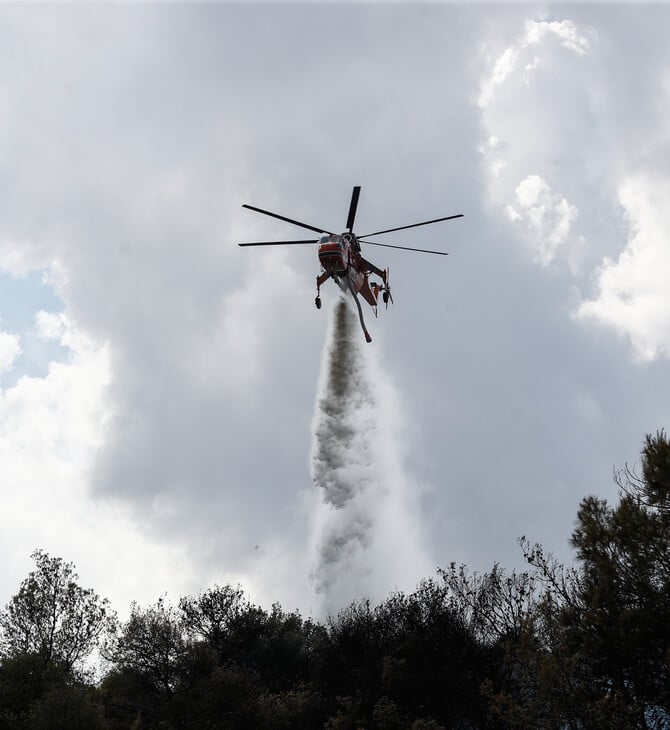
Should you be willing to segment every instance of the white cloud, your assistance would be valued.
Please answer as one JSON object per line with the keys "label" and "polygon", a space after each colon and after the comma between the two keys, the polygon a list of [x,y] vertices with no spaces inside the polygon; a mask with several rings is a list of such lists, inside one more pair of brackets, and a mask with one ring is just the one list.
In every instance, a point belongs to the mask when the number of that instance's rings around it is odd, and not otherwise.
{"label": "white cloud", "polygon": [[517,186],[515,191],[519,212],[512,205],[506,208],[511,221],[524,223],[527,237],[533,249],[535,258],[542,266],[547,266],[555,259],[560,248],[569,238],[572,225],[578,216],[578,210],[561,195],[552,191],[549,185],[539,175],[529,175]]}
{"label": "white cloud", "polygon": [[478,103],[481,108],[485,108],[490,104],[497,89],[512,73],[517,65],[520,48],[514,45],[509,47],[494,61],[490,75],[483,81]]}
{"label": "white cloud", "polygon": [[504,151],[498,138],[494,136],[490,136],[484,145],[480,145],[479,150],[480,154],[485,158],[488,163],[488,169],[493,178],[497,178],[501,173],[507,164],[504,158]]}
{"label": "white cloud", "polygon": [[517,69],[523,63],[523,71],[522,76],[524,83],[528,84],[531,73],[541,65],[541,59],[534,48],[551,36],[560,40],[560,45],[579,56],[586,55],[592,46],[585,33],[579,30],[574,22],[568,19],[560,21],[543,21],[527,20],[524,25],[524,32],[518,40],[506,49],[493,61],[490,73],[483,79],[478,101],[480,108],[484,109],[490,105],[502,85]]}
{"label": "white cloud", "polygon": [[[96,590],[112,599],[115,609],[126,612],[131,600],[152,600],[170,585],[181,584],[189,587],[193,570],[186,552],[179,543],[165,544],[148,536],[146,526],[132,516],[118,503],[94,498],[90,491],[89,477],[96,454],[103,443],[110,407],[106,393],[111,374],[108,345],[96,343],[59,315],[38,318],[68,351],[68,363],[51,362],[46,377],[23,377],[12,387],[0,392],[0,462],[3,466],[3,488],[0,492],[0,512],[3,516],[3,528],[0,534],[0,550],[6,557],[0,570],[0,594],[6,597],[14,592],[30,567],[29,555],[37,547],[75,562],[86,586],[94,583]],[[58,333],[53,326],[59,320]]]}
{"label": "white cloud", "polygon": [[608,326],[629,337],[640,360],[649,361],[660,355],[670,358],[670,251],[670,214],[667,203],[670,193],[670,184],[665,180],[639,175],[623,181],[620,189],[619,199],[630,225],[630,234],[628,242],[616,261],[605,259],[597,276],[598,294],[594,299],[582,303],[578,311],[578,317],[594,320]]}
{"label": "white cloud", "polygon": [[10,370],[14,362],[21,352],[20,342],[19,337],[13,334],[5,332],[0,332],[0,376]]}
{"label": "white cloud", "polygon": [[[646,361],[670,354],[670,303],[668,238],[670,227],[664,204],[669,188],[664,178],[668,157],[668,84],[667,57],[661,62],[653,43],[645,50],[645,74],[622,75],[629,38],[616,25],[602,24],[603,44],[594,28],[570,20],[526,22],[518,38],[489,63],[481,83],[480,106],[486,143],[480,147],[492,203],[520,230],[536,262],[543,265],[564,260],[579,287],[587,286],[587,274],[597,282],[597,294],[579,306],[577,316],[611,328],[631,339],[637,358]],[[620,235],[628,224],[628,242]],[[623,222],[617,213],[622,207],[626,214]]]}
{"label": "white cloud", "polygon": [[[584,57],[591,53],[597,36],[594,30],[580,28],[570,19],[558,21],[526,20],[519,38],[491,60],[481,82],[479,104],[486,141],[480,148],[492,202],[523,233],[522,237],[536,262],[544,267],[557,260],[565,261],[573,272],[580,264],[583,236],[573,230],[579,212],[572,196],[581,192],[580,186],[585,177],[580,163],[587,158],[591,122],[580,76],[583,72]],[[576,164],[579,170],[571,169]]]}
{"label": "white cloud", "polygon": [[547,35],[554,35],[560,40],[563,47],[579,55],[585,55],[590,49],[590,44],[588,38],[580,31],[575,23],[570,20],[556,21],[541,21],[527,20],[525,26],[525,36],[522,41],[522,46],[529,46],[540,43]]}
{"label": "white cloud", "polygon": [[35,315],[35,323],[37,335],[43,339],[52,340],[61,340],[65,337],[67,338],[71,331],[64,313],[52,313],[41,310]]}
{"label": "white cloud", "polygon": [[7,237],[0,241],[0,271],[8,273],[15,277],[22,277],[31,272],[49,266],[55,270],[56,266],[50,245],[44,241],[22,240]]}

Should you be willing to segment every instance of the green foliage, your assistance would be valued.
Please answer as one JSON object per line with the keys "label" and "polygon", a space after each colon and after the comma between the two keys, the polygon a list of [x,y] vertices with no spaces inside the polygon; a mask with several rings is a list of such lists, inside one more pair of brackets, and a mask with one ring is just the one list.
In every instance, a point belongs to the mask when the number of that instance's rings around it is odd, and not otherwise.
{"label": "green foliage", "polygon": [[643,468],[643,476],[641,480],[632,475],[632,480],[634,484],[634,489],[650,508],[654,508],[666,516],[670,510],[670,451],[665,433],[662,429],[654,436],[646,435],[642,464]]}
{"label": "green foliage", "polygon": [[259,697],[258,708],[260,726],[269,730],[300,730],[319,727],[323,726],[324,700],[322,694],[312,686],[299,685],[294,689],[276,693],[264,693]]}
{"label": "green foliage", "polygon": [[[163,599],[145,609],[133,604],[128,622],[114,627],[114,615],[93,591],[79,588],[73,566],[39,551],[34,554],[37,565],[0,617],[0,730],[66,729],[134,730],[267,730],[327,728],[331,730],[491,730],[536,728],[540,730],[670,729],[670,444],[662,431],[645,439],[640,476],[627,468],[616,477],[621,499],[615,506],[593,496],[582,500],[572,540],[577,563],[565,568],[539,545],[519,540],[528,570],[507,572],[497,564],[481,575],[453,565],[421,583],[412,594],[395,593],[377,606],[366,600],[355,602],[322,625],[274,604],[269,612],[249,602],[240,587],[216,586],[195,597],[183,597],[176,608]],[[92,648],[107,634],[102,651],[109,664],[99,687],[88,686],[79,670]]]}
{"label": "green foliage", "polygon": [[94,690],[79,678],[66,670],[63,665],[45,661],[40,654],[21,654],[3,659],[0,665],[0,728],[9,730],[32,729],[94,730],[106,727]]}
{"label": "green foliage", "polygon": [[427,719],[418,719],[413,722],[411,726],[411,730],[445,730],[445,728],[432,719],[431,718]]}
{"label": "green foliage", "polygon": [[181,618],[174,608],[170,606],[161,597],[155,605],[143,610],[136,604],[132,605],[130,618],[123,626],[119,635],[104,648],[105,656],[127,675],[133,674],[140,676],[159,692],[169,697],[180,689],[185,680],[189,647]]}
{"label": "green foliage", "polygon": [[106,725],[101,709],[95,702],[93,692],[89,689],[76,684],[64,683],[52,687],[41,699],[32,705],[26,719],[25,726],[26,730],[104,730]]}
{"label": "green foliage", "polygon": [[464,565],[458,568],[452,563],[448,571],[442,570],[438,571],[447,587],[451,607],[455,615],[460,617],[479,641],[485,645],[494,645],[506,639],[519,638],[529,617],[537,609],[539,589],[537,574],[527,572],[506,574],[496,562],[491,571],[482,575],[475,574],[470,575]]}
{"label": "green foliage", "polygon": [[49,688],[64,683],[64,669],[51,663],[45,663],[42,657],[36,654],[19,654],[3,659],[0,665],[0,728],[10,728],[19,727],[29,712],[34,703],[38,702]]}
{"label": "green foliage", "polygon": [[0,614],[0,658],[32,653],[40,656],[45,664],[51,662],[62,664],[68,671],[77,667],[86,659],[105,633],[114,629],[115,617],[109,606],[107,599],[102,599],[91,589],[83,589],[77,583],[78,577],[71,563],[66,563],[60,558],[52,558],[45,552],[38,550],[31,555],[37,566],[23,582],[18,592]]}
{"label": "green foliage", "polygon": [[0,614],[0,727],[14,730],[40,728],[96,729],[104,727],[104,720],[92,690],[85,682],[85,662],[104,636],[115,629],[115,616],[106,600],[101,599],[92,589],[81,588],[73,565],[37,549],[32,556],[36,566],[22,583],[18,592]]}
{"label": "green foliage", "polygon": [[223,647],[232,625],[248,606],[241,588],[223,587],[216,586],[195,598],[191,597],[183,597],[178,604],[183,617],[184,628],[193,639],[205,641],[212,647]]}
{"label": "green foliage", "polygon": [[561,614],[560,619],[565,629],[565,645],[575,653],[579,652],[589,669],[589,681],[622,727],[645,727],[648,712],[659,706],[670,712],[670,678],[668,662],[670,655],[670,515],[670,445],[663,431],[652,437],[647,437],[642,457],[643,476],[640,480],[629,472],[620,480],[623,485],[620,503],[613,509],[605,501],[590,497],[582,502],[572,540],[582,567],[579,598]]}
{"label": "green foliage", "polygon": [[654,437],[647,437],[642,456],[643,478],[626,469],[616,480],[621,489],[619,504],[615,508],[595,496],[582,500],[572,541],[577,555],[576,569],[564,569],[540,548],[521,541],[527,561],[534,569],[539,591],[527,613],[519,635],[506,643],[501,674],[487,685],[493,711],[508,727],[577,728],[670,728],[670,516],[668,509],[670,490],[670,445],[662,431]]}
{"label": "green foliage", "polygon": [[396,710],[402,727],[409,727],[415,719],[438,717],[449,726],[454,726],[468,718],[478,722],[486,714],[480,689],[487,670],[488,651],[477,643],[474,636],[454,609],[449,587],[432,580],[425,580],[417,591],[409,595],[397,593],[375,608],[367,600],[351,606],[329,622],[329,641],[324,653],[323,681],[331,694],[349,699],[347,704],[341,706],[330,722],[341,724],[345,721],[380,723],[383,715],[386,723],[395,722]]}

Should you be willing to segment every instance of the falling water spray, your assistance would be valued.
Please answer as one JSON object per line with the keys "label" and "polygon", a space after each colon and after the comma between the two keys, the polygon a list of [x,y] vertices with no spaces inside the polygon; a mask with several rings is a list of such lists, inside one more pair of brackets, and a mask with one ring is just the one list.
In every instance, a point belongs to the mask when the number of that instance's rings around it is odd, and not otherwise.
{"label": "falling water spray", "polygon": [[346,298],[341,298],[334,307],[329,335],[323,357],[313,425],[311,464],[312,478],[321,495],[313,536],[314,566],[312,579],[323,614],[333,614],[353,601],[365,598],[380,600],[394,590],[412,589],[433,567],[423,546],[417,504],[418,488],[406,474],[403,465],[402,413],[395,390],[379,366],[369,345],[365,345],[354,314]]}

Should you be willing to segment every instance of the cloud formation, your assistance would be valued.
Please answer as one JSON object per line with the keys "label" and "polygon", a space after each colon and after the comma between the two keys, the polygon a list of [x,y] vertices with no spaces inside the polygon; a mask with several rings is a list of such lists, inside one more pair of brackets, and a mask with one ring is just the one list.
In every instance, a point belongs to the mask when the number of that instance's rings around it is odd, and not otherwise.
{"label": "cloud formation", "polygon": [[[566,174],[566,165],[559,157],[577,134],[584,134],[583,107],[578,84],[570,84],[598,40],[594,30],[581,28],[570,19],[560,21],[526,20],[519,38],[499,53],[489,50],[488,69],[481,81],[478,103],[481,113],[485,140],[479,147],[487,177],[489,194],[494,205],[505,212],[527,245],[537,263],[545,268],[555,261],[564,261],[574,268],[578,260],[584,240],[573,228],[579,216],[578,207],[563,186],[578,194],[581,190]],[[584,147],[583,142],[573,149],[578,156]]]}
{"label": "cloud formation", "polygon": [[[309,608],[314,595],[308,579],[329,536],[349,544],[352,583],[379,593],[433,569],[420,546],[424,539],[441,564],[462,558],[480,569],[517,558],[514,538],[531,524],[552,549],[564,549],[577,502],[620,459],[634,456],[641,433],[663,424],[663,405],[613,328],[659,359],[665,351],[662,292],[651,285],[652,257],[666,271],[659,243],[666,224],[660,201],[667,161],[667,8],[571,5],[569,17],[528,19],[529,6],[386,5],[231,4],[0,7],[0,87],[9,110],[0,123],[5,154],[0,181],[0,270],[22,278],[0,287],[2,346],[2,448],[14,481],[1,496],[7,536],[0,586],[7,597],[30,567],[28,556],[37,545],[76,562],[83,577],[118,605],[232,580],[249,588],[255,600]],[[371,491],[360,493],[337,466],[328,503],[310,481],[311,420],[327,311],[312,307],[318,263],[311,248],[243,250],[236,241],[303,237],[295,229],[239,208],[244,201],[339,231],[353,184],[363,185],[359,230],[375,230],[457,212],[466,213],[460,221],[390,234],[387,242],[450,251],[440,263],[401,251],[373,249],[370,260],[391,268],[396,307],[378,322],[359,371],[371,388],[360,419],[375,457],[354,451],[356,468]],[[430,487],[416,507],[414,475]],[[335,561],[320,573],[340,585]],[[582,300],[600,307],[569,318]]]}
{"label": "cloud formation", "polygon": [[623,181],[618,198],[625,211],[630,231],[628,243],[616,260],[606,258],[597,274],[598,293],[593,299],[582,302],[578,310],[578,317],[599,322],[629,337],[634,347],[636,355],[641,361],[650,361],[659,356],[670,357],[670,287],[669,283],[670,265],[670,212],[667,204],[670,194],[670,184],[665,180],[640,175]]}
{"label": "cloud formation", "polygon": [[507,212],[511,221],[524,223],[527,237],[534,250],[535,259],[543,266],[547,266],[556,258],[559,247],[570,237],[571,227],[578,216],[577,208],[560,195],[553,192],[548,184],[539,175],[529,175],[515,188],[517,206],[507,205]]}
{"label": "cloud formation", "polygon": [[520,70],[523,83],[528,85],[531,75],[542,63],[542,57],[538,54],[541,50],[540,45],[546,40],[553,37],[558,40],[560,46],[580,56],[586,55],[592,47],[589,38],[572,20],[552,21],[530,19],[525,21],[523,32],[518,40],[508,47],[493,61],[490,72],[482,82],[478,103],[483,110],[489,106],[505,81],[516,71]]}
{"label": "cloud formation", "polygon": [[76,556],[81,577],[104,575],[106,592],[121,613],[127,612],[131,599],[152,600],[171,579],[172,571],[186,579],[191,569],[187,551],[181,546],[152,539],[120,502],[97,500],[90,490],[89,479],[97,453],[104,443],[111,406],[107,396],[110,374],[108,346],[93,341],[62,315],[39,312],[37,327],[44,337],[57,338],[67,354],[64,362],[52,362],[45,377],[21,377],[13,386],[0,391],[0,461],[3,466],[3,487],[0,493],[0,512],[3,516],[0,546],[11,572],[3,574],[3,580],[18,584],[29,568],[29,554],[38,546],[55,555]]}
{"label": "cloud formation", "polygon": [[10,370],[15,360],[21,352],[21,348],[19,342],[19,338],[13,334],[5,332],[0,332],[0,377],[9,370]]}
{"label": "cloud formation", "polygon": [[[562,262],[566,264],[579,290],[587,292],[595,281],[596,293],[583,295],[575,310],[575,321],[597,323],[630,338],[636,358],[642,362],[668,356],[668,323],[670,304],[663,281],[670,275],[670,262],[664,248],[670,229],[662,201],[668,187],[658,168],[659,161],[667,158],[668,143],[667,124],[657,111],[669,97],[667,75],[659,68],[640,81],[651,96],[640,103],[636,114],[620,109],[621,96],[635,96],[636,90],[622,91],[629,79],[613,81],[608,68],[621,59],[608,56],[617,45],[619,25],[615,23],[599,34],[590,24],[566,19],[557,22],[527,20],[518,39],[490,59],[478,99],[486,140],[480,147],[492,203],[505,214],[526,243],[534,260],[543,267]],[[576,201],[589,201],[587,212],[580,211]],[[525,111],[522,121],[515,112],[522,107]],[[613,82],[618,93],[606,93]],[[653,44],[643,52],[654,54]]]}

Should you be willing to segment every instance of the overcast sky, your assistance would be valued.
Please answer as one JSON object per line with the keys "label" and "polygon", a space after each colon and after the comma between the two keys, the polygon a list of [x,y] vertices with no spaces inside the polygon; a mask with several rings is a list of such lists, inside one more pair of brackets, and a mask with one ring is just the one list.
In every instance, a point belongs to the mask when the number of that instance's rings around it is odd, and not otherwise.
{"label": "overcast sky", "polygon": [[92,586],[124,615],[130,604],[201,591],[214,583],[240,582],[253,600],[317,614],[324,607],[316,598],[325,524],[322,490],[312,483],[315,427],[337,291],[331,282],[322,288],[323,310],[313,307],[318,260],[312,248],[239,249],[237,241],[304,237],[299,229],[240,208],[245,202],[336,231],[344,229],[352,185],[362,185],[356,228],[361,233],[462,212],[462,219],[389,235],[384,242],[448,250],[447,258],[369,247],[364,254],[380,267],[390,267],[395,305],[367,320],[374,342],[361,348],[362,369],[375,391],[378,473],[398,477],[406,510],[390,510],[381,491],[378,521],[373,498],[367,514],[387,546],[368,566],[369,592],[377,600],[395,587],[406,589],[452,560],[476,570],[523,565],[516,539],[523,534],[566,561],[578,502],[589,493],[615,500],[612,471],[637,461],[644,436],[670,423],[670,181],[670,7],[665,5],[369,5],[4,4],[0,15],[0,605],[17,590],[36,547],[76,563],[84,586]]}

